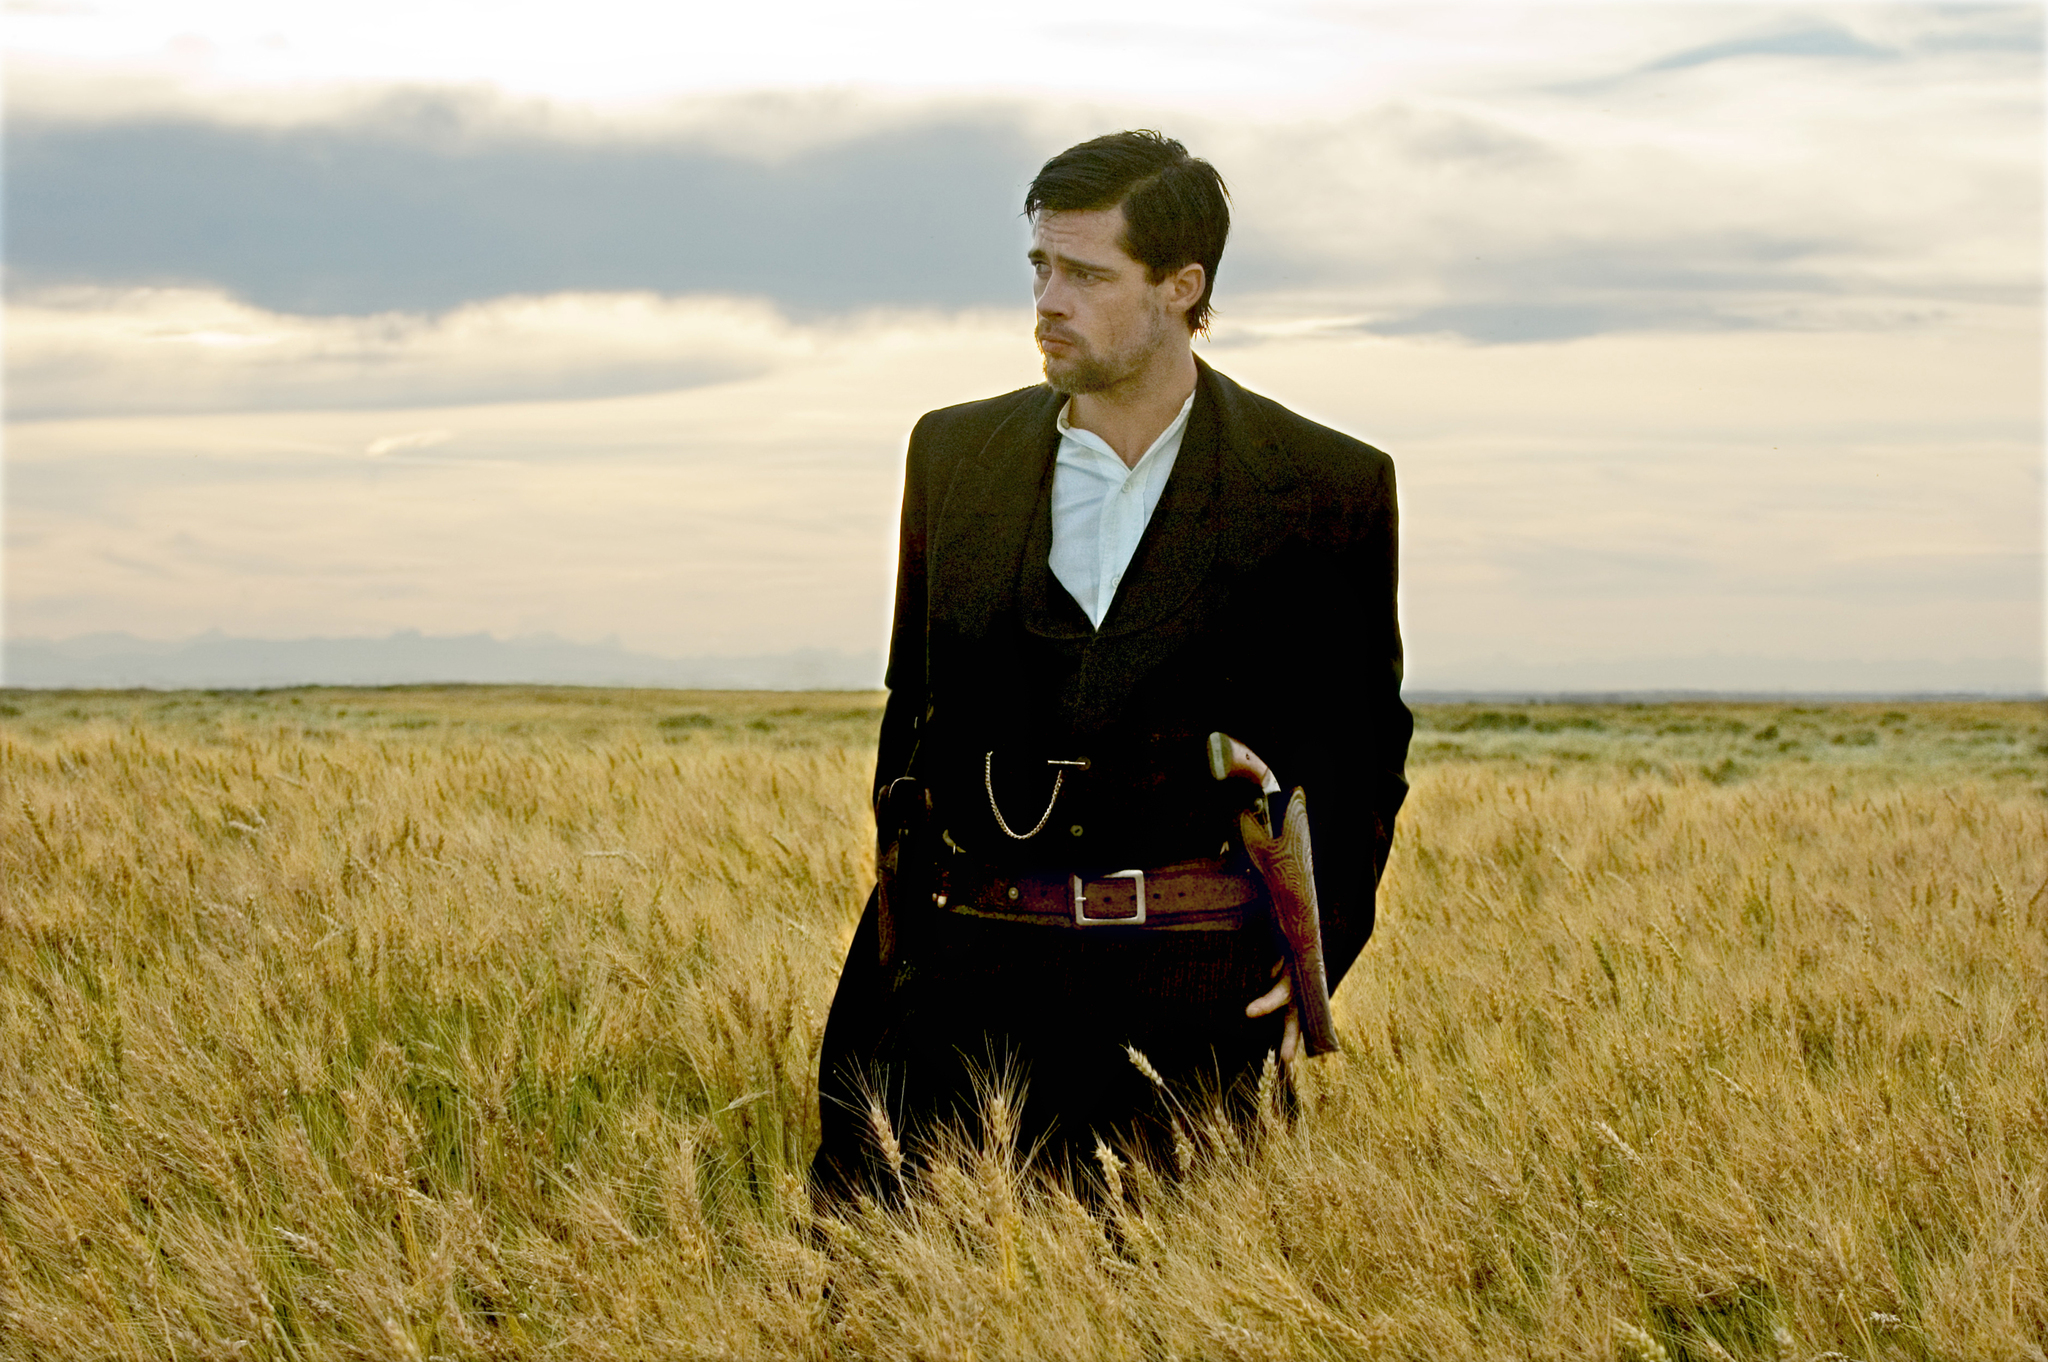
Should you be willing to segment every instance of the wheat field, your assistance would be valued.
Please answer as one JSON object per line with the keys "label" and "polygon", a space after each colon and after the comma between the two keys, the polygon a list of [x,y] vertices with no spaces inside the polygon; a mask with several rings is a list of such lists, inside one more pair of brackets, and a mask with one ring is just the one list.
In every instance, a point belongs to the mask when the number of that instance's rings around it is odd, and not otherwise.
{"label": "wheat field", "polygon": [[1423,709],[1379,930],[1337,999],[1343,1051],[1307,1065],[1292,1120],[1270,1110],[1254,1140],[1190,1111],[1176,1169],[1113,1165],[1115,1209],[1093,1213],[995,1137],[934,1159],[906,1206],[815,1217],[800,1179],[815,1135],[813,1062],[834,976],[868,883],[867,784],[878,698],[499,688],[196,694],[0,692],[0,1358],[1072,1358],[2045,1359],[2048,1323],[2048,723],[2026,704],[1469,706]]}

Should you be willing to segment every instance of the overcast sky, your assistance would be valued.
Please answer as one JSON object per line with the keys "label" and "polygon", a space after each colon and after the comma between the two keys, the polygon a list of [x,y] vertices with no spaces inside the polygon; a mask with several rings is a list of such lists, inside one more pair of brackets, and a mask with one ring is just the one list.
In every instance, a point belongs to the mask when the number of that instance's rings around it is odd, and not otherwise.
{"label": "overcast sky", "polygon": [[1035,382],[1020,194],[1040,161],[1077,139],[1124,126],[1161,126],[1223,170],[1236,206],[1206,358],[1244,383],[1390,451],[1401,475],[1405,623],[1414,685],[1679,686],[2040,688],[2043,671],[2040,6],[1112,4],[874,6],[8,0],[5,219],[7,308],[5,632],[15,637],[539,633],[673,655],[875,650],[884,634],[903,441],[921,411]]}

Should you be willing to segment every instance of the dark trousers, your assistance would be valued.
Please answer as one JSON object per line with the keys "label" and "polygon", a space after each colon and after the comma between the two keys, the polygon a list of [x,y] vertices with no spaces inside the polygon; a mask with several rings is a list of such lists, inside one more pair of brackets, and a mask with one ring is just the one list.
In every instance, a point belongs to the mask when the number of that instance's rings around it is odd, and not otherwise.
{"label": "dark trousers", "polygon": [[[1255,912],[1244,929],[1224,932],[1097,928],[1083,930],[977,919],[936,910],[904,927],[897,968],[886,976],[877,959],[875,902],[870,897],[828,1016],[820,1062],[821,1144],[813,1164],[814,1187],[827,1200],[860,1191],[887,1195],[897,1183],[881,1157],[870,1101],[878,1096],[912,1170],[949,1123],[977,1141],[988,1082],[1006,1083],[1014,1097],[1018,1148],[1038,1168],[1057,1173],[1087,1170],[1097,1139],[1165,1167],[1178,1112],[1205,1123],[1218,1104],[1239,1121],[1250,1112],[1260,1070],[1280,1039],[1281,1018],[1246,1019],[1244,1006],[1271,986],[1270,969],[1280,955],[1264,915]],[[1164,1082],[1163,1089],[1134,1064],[1128,1048],[1138,1050]]]}

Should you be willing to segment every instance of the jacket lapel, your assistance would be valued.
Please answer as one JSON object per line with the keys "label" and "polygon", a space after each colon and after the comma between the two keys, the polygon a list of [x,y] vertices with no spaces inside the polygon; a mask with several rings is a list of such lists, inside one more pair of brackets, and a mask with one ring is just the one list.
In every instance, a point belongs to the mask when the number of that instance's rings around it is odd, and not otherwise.
{"label": "jacket lapel", "polygon": [[941,504],[933,532],[928,561],[930,620],[941,632],[965,639],[985,636],[993,620],[1013,604],[1025,544],[1051,472],[1056,446],[1056,419],[1065,397],[1046,386],[1031,390],[979,450],[961,461]]}
{"label": "jacket lapel", "polygon": [[[1242,571],[1273,551],[1306,517],[1306,493],[1288,455],[1242,388],[1198,358],[1198,396],[1175,468],[1100,631],[1103,637],[1142,633],[1177,613],[1218,563]],[[963,639],[984,637],[997,617],[1015,608],[1024,552],[1047,492],[1057,448],[1056,419],[1066,397],[1046,387],[1031,390],[978,450],[961,461],[942,501],[929,550],[930,620],[940,633]]]}
{"label": "jacket lapel", "polygon": [[1197,358],[1199,394],[1170,480],[1100,630],[1104,636],[1144,632],[1177,613],[1212,571],[1218,559],[1241,570],[1271,552],[1301,520],[1305,507],[1294,467],[1240,387]]}
{"label": "jacket lapel", "polygon": [[1198,375],[1198,391],[1169,480],[1141,537],[1099,631],[1103,637],[1142,632],[1176,613],[1207,573],[1215,548],[1210,522],[1222,452],[1213,390],[1205,375]]}

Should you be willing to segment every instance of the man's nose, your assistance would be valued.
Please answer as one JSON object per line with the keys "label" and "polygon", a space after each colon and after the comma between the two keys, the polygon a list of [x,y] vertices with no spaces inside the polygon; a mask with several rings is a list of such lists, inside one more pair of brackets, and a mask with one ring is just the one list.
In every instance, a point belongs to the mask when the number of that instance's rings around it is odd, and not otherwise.
{"label": "man's nose", "polygon": [[1056,275],[1046,281],[1036,294],[1035,306],[1038,315],[1050,317],[1063,317],[1069,314],[1070,309],[1066,296],[1066,290]]}

